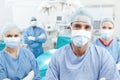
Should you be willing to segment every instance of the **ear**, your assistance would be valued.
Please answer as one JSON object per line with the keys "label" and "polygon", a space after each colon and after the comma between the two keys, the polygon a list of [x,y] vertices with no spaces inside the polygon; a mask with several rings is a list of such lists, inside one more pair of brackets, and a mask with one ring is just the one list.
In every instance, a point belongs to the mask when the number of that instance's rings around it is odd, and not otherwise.
{"label": "ear", "polygon": [[70,24],[70,36],[72,33],[72,28]]}

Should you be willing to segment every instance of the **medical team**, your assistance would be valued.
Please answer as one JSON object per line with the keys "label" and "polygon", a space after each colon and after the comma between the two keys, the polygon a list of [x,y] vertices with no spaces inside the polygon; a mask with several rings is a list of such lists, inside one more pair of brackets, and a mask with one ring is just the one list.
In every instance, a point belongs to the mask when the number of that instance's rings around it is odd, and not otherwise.
{"label": "medical team", "polygon": [[[108,17],[104,18],[101,22],[100,27],[100,36],[97,40],[92,43],[91,40],[91,35],[93,28],[93,19],[91,15],[87,10],[83,8],[80,8],[74,12],[70,17],[71,41],[70,43],[58,49],[53,56],[48,66],[48,69],[46,75],[45,80],[120,80],[120,76],[118,71],[120,67],[120,52],[120,48],[118,42],[114,39],[112,37],[113,32],[115,25],[115,23],[113,19]],[[46,36],[45,32],[42,28],[38,28],[36,24],[37,19],[33,16],[31,19],[31,26],[23,33],[24,41],[28,45],[28,49],[20,47],[21,37],[20,31],[18,27],[15,25],[6,25],[3,29],[2,34],[3,40],[6,45],[6,48],[0,52],[0,80],[40,80],[39,70],[38,65],[35,58],[36,58],[41,54],[43,53],[42,44],[43,43],[45,42],[47,37]]]}

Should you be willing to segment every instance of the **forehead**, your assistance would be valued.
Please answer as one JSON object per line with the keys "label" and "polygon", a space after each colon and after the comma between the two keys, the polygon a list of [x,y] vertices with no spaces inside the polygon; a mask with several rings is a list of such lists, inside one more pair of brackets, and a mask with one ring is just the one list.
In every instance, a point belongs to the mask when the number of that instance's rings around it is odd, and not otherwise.
{"label": "forehead", "polygon": [[8,31],[4,34],[7,35],[11,34],[10,35],[18,34],[19,36],[20,32],[18,30],[14,29]]}
{"label": "forehead", "polygon": [[76,21],[87,22],[91,21],[89,17],[85,16],[81,15],[83,16],[79,15],[76,15],[78,16],[75,16],[74,21]]}
{"label": "forehead", "polygon": [[104,22],[103,21],[102,26],[106,26],[113,27],[113,24],[110,22]]}
{"label": "forehead", "polygon": [[85,25],[90,25],[90,24],[86,22],[82,22],[78,21],[80,22],[75,22],[71,23],[74,25],[76,24]]}

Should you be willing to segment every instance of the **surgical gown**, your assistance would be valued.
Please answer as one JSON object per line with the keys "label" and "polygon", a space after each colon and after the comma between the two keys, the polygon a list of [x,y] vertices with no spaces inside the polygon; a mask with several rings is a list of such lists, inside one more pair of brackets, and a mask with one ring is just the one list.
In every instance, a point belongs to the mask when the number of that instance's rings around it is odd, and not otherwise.
{"label": "surgical gown", "polygon": [[4,50],[0,52],[0,80],[3,80],[4,78],[8,78],[12,80],[21,80],[28,75],[28,74],[32,69],[35,73],[35,75],[33,80],[40,80],[39,70],[38,65],[33,54],[28,50],[23,48],[21,48],[19,49],[19,53],[17,57],[18,58],[14,58]]}
{"label": "surgical gown", "polygon": [[[30,27],[24,32],[23,37],[24,43],[28,45],[28,47],[33,53],[35,57],[36,58],[44,52],[43,50],[42,43],[44,43],[45,42],[47,37],[44,30],[43,29],[39,27],[35,27],[35,28]],[[35,40],[29,40],[28,37],[31,36],[35,37]],[[42,35],[43,35],[44,33],[45,37],[46,38],[41,38],[40,40],[39,36]]]}
{"label": "surgical gown", "polygon": [[110,44],[109,46],[104,46],[99,39],[100,38],[96,39],[96,42],[95,40],[94,44],[102,47],[108,50],[111,55],[112,55],[116,62],[116,63],[120,62],[120,46],[117,40],[114,39]]}
{"label": "surgical gown", "polygon": [[94,45],[90,43],[89,46],[86,51],[85,54],[80,57],[77,57],[73,52],[72,47],[71,49],[71,44],[69,44],[59,49],[52,58],[47,71],[45,80],[100,80],[100,78],[106,78],[106,80],[120,80],[118,75],[118,70],[116,69],[116,65],[114,60],[110,54],[104,49]]}

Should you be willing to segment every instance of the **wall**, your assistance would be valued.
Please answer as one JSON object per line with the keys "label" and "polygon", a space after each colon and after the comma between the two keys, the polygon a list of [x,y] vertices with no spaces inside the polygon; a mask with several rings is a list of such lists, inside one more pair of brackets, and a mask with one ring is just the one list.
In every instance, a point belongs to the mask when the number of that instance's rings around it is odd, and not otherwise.
{"label": "wall", "polygon": [[[83,4],[84,5],[89,7],[90,6],[96,6],[101,5],[99,6],[106,5],[110,5],[114,7],[113,13],[114,12],[113,14],[115,18],[116,25],[115,28],[114,37],[120,37],[120,18],[119,13],[120,15],[120,8],[119,10],[120,6],[119,3],[120,5],[120,0],[87,0],[89,1],[85,0],[81,0],[81,1]],[[103,10],[102,10],[103,12],[105,11]]]}
{"label": "wall", "polygon": [[13,22],[12,8],[11,6],[6,6],[5,4],[5,0],[0,0],[0,31],[1,33],[1,29],[6,23]]}

